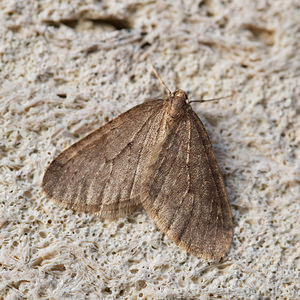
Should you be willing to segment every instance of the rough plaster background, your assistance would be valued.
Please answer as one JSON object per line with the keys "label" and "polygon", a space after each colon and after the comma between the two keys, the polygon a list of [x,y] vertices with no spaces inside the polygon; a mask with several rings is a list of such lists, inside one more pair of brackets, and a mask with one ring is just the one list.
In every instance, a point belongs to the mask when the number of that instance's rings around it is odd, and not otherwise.
{"label": "rough plaster background", "polygon": [[[204,1],[33,1],[16,1],[0,1],[0,125],[0,299],[7,299],[198,299],[233,298],[240,299],[295,299],[299,296],[299,256],[300,110],[300,6],[298,1],[287,0],[269,1],[208,0]],[[230,254],[219,262],[207,262],[187,254],[162,234],[143,210],[116,221],[104,221],[95,216],[64,209],[47,200],[39,188],[47,164],[65,148],[105,122],[146,99],[163,94],[163,89],[153,76],[147,56],[148,52],[170,89],[178,87],[188,91],[192,99],[219,97],[234,93],[233,98],[206,104],[193,104],[194,109],[202,119],[212,139],[224,177],[232,209],[234,222],[234,236]]]}

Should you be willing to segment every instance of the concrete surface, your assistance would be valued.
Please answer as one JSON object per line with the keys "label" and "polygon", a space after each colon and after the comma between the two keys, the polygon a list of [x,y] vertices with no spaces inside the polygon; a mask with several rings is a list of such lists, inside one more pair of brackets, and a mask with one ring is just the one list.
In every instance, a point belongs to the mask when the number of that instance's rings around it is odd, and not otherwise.
{"label": "concrete surface", "polygon": [[[300,7],[297,1],[288,0],[270,1],[217,1],[91,1],[19,1],[0,1],[0,240],[0,299],[294,299],[299,298],[299,263],[300,101]],[[207,262],[187,254],[161,233],[143,210],[116,221],[101,220],[97,216],[66,210],[47,200],[40,187],[44,170],[54,157],[71,144],[114,117],[146,99],[161,95],[165,92],[150,70],[149,53],[161,76],[172,90],[179,87],[187,91],[192,99],[205,99],[233,94],[232,98],[204,104],[194,103],[193,107],[203,121],[211,137],[225,180],[234,219],[234,236],[230,253],[219,262]]]}

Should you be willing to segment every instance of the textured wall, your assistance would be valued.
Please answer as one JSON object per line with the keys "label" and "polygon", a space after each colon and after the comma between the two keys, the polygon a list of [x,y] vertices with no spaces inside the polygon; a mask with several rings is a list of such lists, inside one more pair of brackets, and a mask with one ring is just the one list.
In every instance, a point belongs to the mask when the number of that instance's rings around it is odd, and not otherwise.
{"label": "textured wall", "polygon": [[[293,0],[265,1],[190,1],[49,1],[17,1],[10,0],[0,2],[0,249],[0,295],[5,299],[75,299],[125,299],[200,299],[217,297],[242,299],[275,298],[297,298],[299,286],[299,254],[300,106],[299,102],[300,90],[300,6]],[[193,107],[205,124],[214,146],[225,180],[234,220],[234,237],[230,253],[219,262],[210,263],[187,254],[161,233],[143,210],[116,221],[101,220],[97,216],[66,210],[47,200],[40,188],[43,173],[49,162],[65,148],[115,116],[148,98],[153,98],[165,92],[153,74],[147,57],[148,52],[167,86],[174,90],[177,86],[187,91],[192,99],[202,99],[234,94],[232,98],[205,104],[194,103]]]}

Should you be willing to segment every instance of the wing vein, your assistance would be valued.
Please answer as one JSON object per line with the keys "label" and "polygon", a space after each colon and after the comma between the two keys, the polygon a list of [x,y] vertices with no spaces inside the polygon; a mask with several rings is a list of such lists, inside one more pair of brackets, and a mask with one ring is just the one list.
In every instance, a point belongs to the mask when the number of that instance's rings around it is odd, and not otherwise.
{"label": "wing vein", "polygon": [[[173,214],[172,218],[167,227],[166,230],[169,230],[178,212],[181,208],[185,199],[185,198],[188,193],[190,189],[190,170],[188,166],[189,165],[191,142],[191,126],[190,119],[188,123],[189,127],[189,130],[187,130],[188,134],[188,148],[186,158],[186,162],[188,178],[188,186],[186,190],[185,190],[180,203],[176,210]],[[183,141],[185,140],[183,139],[182,139]],[[180,235],[180,237],[179,240],[181,237]]]}
{"label": "wing vein", "polygon": [[[141,155],[142,151],[143,152],[150,130],[147,133],[146,137],[142,146],[139,152],[137,163],[136,165],[138,166],[140,161]],[[136,168],[134,174],[131,186],[130,187],[130,193],[129,198],[133,197],[132,196],[132,193],[133,187],[136,181],[136,177],[138,168]],[[152,117],[155,113],[154,113],[150,116]],[[150,120],[150,119],[151,118],[147,119]]]}
{"label": "wing vein", "polygon": [[139,133],[140,135],[140,133],[146,125],[150,119],[155,113],[155,112],[149,116],[146,120],[147,121],[144,121],[142,126],[141,126],[139,130],[137,130],[137,131],[132,138],[124,147],[124,148],[121,149],[120,152],[115,155],[115,157],[114,157],[109,160],[114,160],[122,154],[127,148],[128,147],[131,145],[132,145],[132,143],[136,138]]}
{"label": "wing vein", "polygon": [[[162,183],[161,186],[161,191],[165,183],[167,178],[169,175],[175,164],[173,164],[171,168],[168,171],[168,172],[164,178]],[[179,125],[176,129],[175,133],[172,136],[172,138],[167,149],[168,150],[169,150],[171,146],[173,141],[174,141],[176,134],[179,129]],[[158,172],[160,172],[164,161],[165,161],[166,157],[165,155],[161,161],[159,168],[157,170],[156,174],[154,176],[156,177]],[[162,205],[157,208],[156,213],[157,215],[158,213],[163,206]],[[153,207],[158,197],[157,196],[159,195],[156,195],[155,200],[153,202]],[[176,161],[179,156],[178,154],[178,152],[174,161]],[[167,150],[166,153],[168,152]]]}
{"label": "wing vein", "polygon": [[[200,134],[200,132],[203,132],[203,130],[196,130],[203,146],[206,158],[210,167],[209,169],[210,169],[216,190],[217,191],[218,199],[218,201],[221,197],[218,186],[215,174],[211,171],[213,168],[212,164],[207,151],[207,147],[205,146],[204,141]],[[207,236],[209,223],[206,224],[206,229],[204,235],[204,237]],[[213,208],[213,200],[212,199],[210,209],[210,213],[212,212]],[[196,126],[200,127],[199,126],[199,122],[197,118],[196,121],[197,119]],[[217,228],[214,233],[215,238],[217,234]],[[223,219],[223,217],[221,221],[223,225],[224,224]]]}
{"label": "wing vein", "polygon": [[[190,190],[191,178],[189,165],[190,155],[191,144],[192,136],[191,138],[192,133],[191,126],[191,121],[189,118],[189,127],[188,142],[187,161],[186,159],[187,164],[187,168],[188,172],[187,171],[188,177],[188,187],[185,192],[186,195]],[[178,236],[178,237],[179,242],[187,229],[192,219],[193,218],[189,217],[187,218],[186,218],[184,223],[183,228]],[[193,198],[193,202],[191,206],[191,211],[193,214],[193,209],[194,205],[195,197],[194,193],[192,194]],[[180,205],[180,209],[183,202],[183,200]],[[177,213],[178,209],[176,212]],[[192,215],[191,213],[190,215]]]}

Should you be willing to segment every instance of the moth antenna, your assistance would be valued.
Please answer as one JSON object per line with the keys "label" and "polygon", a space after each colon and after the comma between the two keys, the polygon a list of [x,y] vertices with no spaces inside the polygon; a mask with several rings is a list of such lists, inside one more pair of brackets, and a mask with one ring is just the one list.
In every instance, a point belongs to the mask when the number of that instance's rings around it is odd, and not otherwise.
{"label": "moth antenna", "polygon": [[231,95],[219,97],[217,98],[208,99],[194,100],[189,101],[189,103],[196,102],[203,103],[205,102],[216,101],[227,98],[234,96],[233,95],[232,93]]}
{"label": "moth antenna", "polygon": [[154,66],[151,58],[150,55],[148,55],[152,69],[154,74],[160,82],[163,87],[165,88],[169,95],[173,94],[172,93],[164,82],[159,75],[155,67]]}

